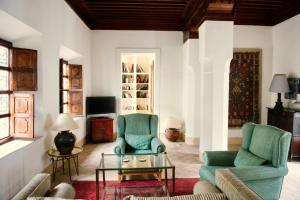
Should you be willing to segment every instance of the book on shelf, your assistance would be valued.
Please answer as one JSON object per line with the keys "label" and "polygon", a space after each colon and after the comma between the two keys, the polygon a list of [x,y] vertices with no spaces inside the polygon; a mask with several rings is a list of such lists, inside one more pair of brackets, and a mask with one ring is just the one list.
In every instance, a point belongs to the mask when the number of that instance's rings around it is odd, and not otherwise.
{"label": "book on shelf", "polygon": [[130,65],[132,66],[130,68],[126,63],[122,62],[122,72],[125,73],[133,73],[134,71],[134,64]]}
{"label": "book on shelf", "polygon": [[137,98],[148,98],[148,92],[146,91],[137,91]]}
{"label": "book on shelf", "polygon": [[148,83],[149,79],[148,81],[148,75],[137,75],[136,80],[137,83]]}
{"label": "book on shelf", "polygon": [[144,71],[142,67],[138,64],[137,65],[137,73],[144,73]]}
{"label": "book on shelf", "polygon": [[132,95],[128,92],[123,92],[123,93],[122,97],[125,98],[132,98]]}

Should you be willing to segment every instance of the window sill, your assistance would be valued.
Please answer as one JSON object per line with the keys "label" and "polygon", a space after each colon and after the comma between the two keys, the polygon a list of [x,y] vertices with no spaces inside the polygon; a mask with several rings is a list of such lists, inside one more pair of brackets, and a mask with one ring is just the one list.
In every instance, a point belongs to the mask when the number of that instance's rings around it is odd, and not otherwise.
{"label": "window sill", "polygon": [[39,138],[36,138],[32,139],[14,139],[1,145],[0,146],[0,159],[18,150],[27,146]]}

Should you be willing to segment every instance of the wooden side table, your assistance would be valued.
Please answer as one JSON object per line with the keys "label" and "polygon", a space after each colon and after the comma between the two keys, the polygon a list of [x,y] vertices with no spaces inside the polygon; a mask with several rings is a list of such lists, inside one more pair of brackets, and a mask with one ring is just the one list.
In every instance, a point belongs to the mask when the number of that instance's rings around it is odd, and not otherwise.
{"label": "wooden side table", "polygon": [[65,155],[61,155],[58,150],[54,149],[53,148],[49,149],[47,153],[50,158],[52,165],[52,177],[55,182],[55,178],[57,169],[57,163],[60,161],[62,161],[63,173],[64,175],[64,164],[65,160],[67,160],[69,176],[70,181],[72,181],[71,174],[71,167],[70,160],[73,160],[77,175],[79,175],[79,167],[78,158],[79,154],[84,150],[82,149],[84,148],[75,146],[71,154]]}

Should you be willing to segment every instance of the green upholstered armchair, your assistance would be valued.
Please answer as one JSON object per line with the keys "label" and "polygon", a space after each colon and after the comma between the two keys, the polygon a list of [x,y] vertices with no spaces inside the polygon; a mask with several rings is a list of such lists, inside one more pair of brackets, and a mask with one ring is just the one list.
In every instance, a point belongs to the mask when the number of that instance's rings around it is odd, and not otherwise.
{"label": "green upholstered armchair", "polygon": [[140,114],[136,113],[136,114],[123,115],[119,115],[117,119],[117,136],[116,145],[114,148],[114,152],[117,154],[133,153],[137,154],[142,153],[160,153],[165,151],[165,145],[157,138],[158,128],[158,116],[156,115],[144,114]]}
{"label": "green upholstered armchair", "polygon": [[204,152],[203,156],[204,164],[200,169],[200,180],[207,180],[214,184],[215,184],[215,170],[222,168],[228,168],[250,188],[265,200],[277,200],[280,196],[284,176],[288,173],[287,164],[287,160],[291,138],[291,134],[275,127],[264,125],[259,125],[251,123],[247,123],[242,127],[243,135],[243,142],[238,152],[232,151],[218,151]]}

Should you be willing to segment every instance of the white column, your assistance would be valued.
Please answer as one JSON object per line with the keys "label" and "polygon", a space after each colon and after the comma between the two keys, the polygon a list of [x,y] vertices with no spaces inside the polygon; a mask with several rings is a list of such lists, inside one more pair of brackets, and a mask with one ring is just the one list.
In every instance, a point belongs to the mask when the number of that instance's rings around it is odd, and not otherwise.
{"label": "white column", "polygon": [[189,39],[184,43],[183,50],[183,96],[182,107],[184,124],[185,140],[186,143],[192,145],[198,145],[199,143],[200,132],[199,119],[199,105],[197,102],[199,99],[199,92],[197,92],[199,89],[198,79],[200,68],[198,48],[199,44],[198,39]]}
{"label": "white column", "polygon": [[221,150],[227,150],[228,140],[228,107],[229,73],[229,68],[233,53],[233,22],[223,21],[205,21],[199,28],[199,48],[200,70],[200,92],[199,107],[200,117],[200,150],[201,156],[204,151]]}

